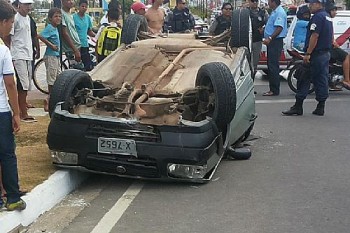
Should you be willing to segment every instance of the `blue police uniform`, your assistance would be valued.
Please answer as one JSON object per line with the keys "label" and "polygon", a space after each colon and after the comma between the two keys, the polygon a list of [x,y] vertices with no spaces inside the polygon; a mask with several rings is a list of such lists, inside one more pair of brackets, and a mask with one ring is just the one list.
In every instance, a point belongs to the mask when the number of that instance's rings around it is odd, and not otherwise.
{"label": "blue police uniform", "polygon": [[226,30],[230,28],[231,26],[231,18],[227,18],[222,15],[221,15],[217,17],[216,16],[217,25],[214,32],[214,35],[218,35],[222,33]]}
{"label": "blue police uniform", "polygon": [[[329,70],[330,50],[332,46],[333,34],[333,27],[331,19],[328,14],[323,8],[314,14],[310,21],[308,25],[308,29],[306,38],[304,51],[307,51],[312,33],[316,33],[319,35],[316,46],[312,52],[310,56],[310,69],[312,81],[314,85],[315,89],[316,99],[319,102],[325,102],[328,97],[328,74]],[[298,90],[296,95],[296,99],[304,100],[308,94],[308,92],[310,85],[310,79],[301,79],[298,84]]]}
{"label": "blue police uniform", "polygon": [[[331,19],[326,11],[321,9],[315,12],[308,25],[308,29],[305,44],[304,50],[308,51],[310,39],[313,33],[317,33],[318,37],[315,48],[311,51],[310,58],[310,74],[299,77],[297,84],[296,103],[289,110],[281,112],[285,115],[303,115],[303,107],[302,109],[303,102],[307,95],[310,87],[310,79],[308,76],[310,75],[315,88],[316,99],[318,102],[316,109],[311,113],[316,115],[323,116],[324,112],[325,102],[328,97],[328,77],[330,54],[330,50],[332,46],[333,34],[333,25]],[[313,2],[320,1],[318,0],[313,0]]]}
{"label": "blue police uniform", "polygon": [[266,11],[263,9],[259,8],[255,9],[249,8],[252,27],[252,41],[255,42],[261,42],[262,40],[263,35],[260,33],[259,28],[262,28],[265,24],[267,19],[266,18]]}
{"label": "blue police uniform", "polygon": [[171,31],[175,32],[185,32],[186,30],[190,30],[194,28],[195,24],[195,22],[194,18],[190,12],[188,8],[182,9],[184,10],[179,10],[178,8],[174,8],[172,12],[172,18],[168,21],[170,21],[169,24],[171,27]]}
{"label": "blue police uniform", "polygon": [[268,18],[267,12],[265,10],[258,7],[259,8],[252,9],[254,8],[249,8],[252,27],[252,42],[253,40],[252,48],[252,52],[253,66],[254,72],[252,77],[254,81],[254,79],[257,72],[257,69],[258,63],[260,59],[260,54],[262,47],[262,43],[263,35],[260,30],[261,29],[262,29],[266,22]]}

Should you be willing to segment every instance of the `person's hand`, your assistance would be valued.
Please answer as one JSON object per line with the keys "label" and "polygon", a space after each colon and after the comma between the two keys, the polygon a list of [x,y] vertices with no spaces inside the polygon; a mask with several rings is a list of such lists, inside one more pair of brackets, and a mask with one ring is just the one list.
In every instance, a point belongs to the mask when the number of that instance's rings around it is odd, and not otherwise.
{"label": "person's hand", "polygon": [[154,32],[152,28],[148,27],[148,32],[152,34],[154,34]]}
{"label": "person's hand", "polygon": [[311,55],[307,54],[303,57],[303,62],[307,64],[310,63],[310,56]]}
{"label": "person's hand", "polygon": [[15,133],[19,132],[20,128],[20,119],[19,115],[13,115],[12,119],[13,131]]}
{"label": "person's hand", "polygon": [[260,34],[263,34],[264,31],[263,27],[259,27],[258,30]]}
{"label": "person's hand", "polygon": [[40,50],[36,50],[35,53],[35,59],[40,59]]}
{"label": "person's hand", "polygon": [[79,62],[81,61],[81,55],[79,50],[75,50],[74,52],[74,56],[76,61]]}
{"label": "person's hand", "polygon": [[271,41],[272,40],[268,38],[264,38],[263,41],[264,46],[265,45],[269,45],[269,44]]}
{"label": "person's hand", "polygon": [[58,51],[59,49],[57,45],[53,45],[52,48],[54,51]]}

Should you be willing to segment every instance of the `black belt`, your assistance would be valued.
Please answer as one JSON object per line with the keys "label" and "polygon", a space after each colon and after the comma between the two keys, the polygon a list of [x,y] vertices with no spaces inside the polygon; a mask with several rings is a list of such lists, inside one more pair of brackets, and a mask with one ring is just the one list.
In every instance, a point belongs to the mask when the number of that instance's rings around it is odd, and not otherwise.
{"label": "black belt", "polygon": [[330,49],[321,49],[319,50],[313,51],[312,54],[319,55],[329,52],[330,52]]}

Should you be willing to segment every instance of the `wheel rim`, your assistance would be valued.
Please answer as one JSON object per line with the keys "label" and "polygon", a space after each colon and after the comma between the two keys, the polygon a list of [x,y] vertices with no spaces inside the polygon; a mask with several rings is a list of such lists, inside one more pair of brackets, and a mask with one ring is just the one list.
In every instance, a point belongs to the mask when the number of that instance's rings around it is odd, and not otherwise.
{"label": "wheel rim", "polygon": [[293,86],[296,91],[297,89],[297,80],[294,76],[294,75],[296,71],[295,68],[292,73],[291,79],[292,85]]}
{"label": "wheel rim", "polygon": [[[217,105],[217,99],[215,96],[214,88],[213,85],[208,76],[207,75],[204,79],[203,77],[201,84],[200,82],[200,86],[203,88],[199,91],[199,98],[201,101],[206,102],[206,111],[201,113],[200,116],[206,115],[212,118],[214,116],[215,108]],[[207,99],[207,101],[203,101],[203,100]]]}
{"label": "wheel rim", "polygon": [[46,73],[46,69],[44,60],[40,60],[35,67],[33,81],[38,90],[46,94],[48,94],[48,86]]}
{"label": "wheel rim", "polygon": [[[295,90],[291,89],[295,92],[297,91],[297,80],[294,76],[294,75],[296,71],[296,69],[293,69],[292,72],[291,79],[291,83],[294,89]],[[313,83],[310,83],[310,87],[308,93],[312,93],[314,91],[314,87]]]}

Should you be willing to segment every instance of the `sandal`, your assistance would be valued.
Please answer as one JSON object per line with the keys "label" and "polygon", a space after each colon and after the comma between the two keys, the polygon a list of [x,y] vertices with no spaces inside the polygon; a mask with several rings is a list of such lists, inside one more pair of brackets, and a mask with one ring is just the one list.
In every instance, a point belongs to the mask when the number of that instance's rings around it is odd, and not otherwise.
{"label": "sandal", "polygon": [[30,108],[34,108],[36,107],[31,104],[29,103],[28,102],[26,106],[28,110]]}
{"label": "sandal", "polygon": [[343,82],[342,85],[345,89],[350,90],[350,85],[346,83]]}
{"label": "sandal", "polygon": [[263,96],[278,96],[278,94],[273,93],[275,92],[269,91],[264,93],[263,92]]}
{"label": "sandal", "polygon": [[29,123],[37,122],[37,121],[34,117],[30,116],[28,116],[26,117],[21,119],[22,122]]}

